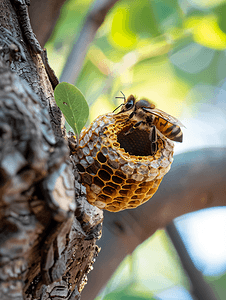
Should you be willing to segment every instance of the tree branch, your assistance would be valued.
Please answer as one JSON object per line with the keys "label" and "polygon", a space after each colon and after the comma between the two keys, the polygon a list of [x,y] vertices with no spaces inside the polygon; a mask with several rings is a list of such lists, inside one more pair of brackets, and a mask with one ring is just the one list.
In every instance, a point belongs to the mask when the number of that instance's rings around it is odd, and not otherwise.
{"label": "tree branch", "polygon": [[103,236],[98,244],[102,248],[99,258],[96,263],[94,271],[89,276],[88,288],[83,291],[83,300],[87,300],[96,295],[107,282],[117,267],[127,254],[129,254],[141,243],[153,234],[156,230],[164,228],[175,218],[184,214],[206,208],[226,205],[226,200],[225,196],[226,192],[225,180],[226,176],[226,153],[225,148],[212,148],[210,149],[203,149],[176,155],[170,171],[164,178],[157,192],[148,202],[133,210],[126,210],[115,214],[107,211],[104,212]]}
{"label": "tree branch", "polygon": [[65,0],[32,0],[30,5],[29,7],[29,11],[31,22],[32,27],[42,47],[44,47],[45,43],[47,42],[51,35],[58,18],[60,14],[60,11],[62,7],[65,2]]}

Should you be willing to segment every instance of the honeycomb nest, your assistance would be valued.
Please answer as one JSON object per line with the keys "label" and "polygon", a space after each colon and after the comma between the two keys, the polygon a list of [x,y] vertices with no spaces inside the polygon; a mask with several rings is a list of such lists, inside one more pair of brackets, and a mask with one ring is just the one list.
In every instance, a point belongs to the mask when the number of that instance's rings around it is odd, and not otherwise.
{"label": "honeycomb nest", "polygon": [[157,190],[163,177],[170,169],[173,158],[173,142],[159,134],[157,142],[158,146],[158,152],[154,155],[151,154],[151,143],[149,139],[149,131],[136,129],[132,133],[124,134],[136,123],[135,119],[125,123],[128,115],[124,113],[116,114],[110,113],[98,117],[88,128],[84,128],[81,133],[78,147],[74,158],[81,177],[81,182],[87,188],[87,201],[101,209],[105,209],[113,212],[117,212],[126,209],[135,208],[149,200]]}

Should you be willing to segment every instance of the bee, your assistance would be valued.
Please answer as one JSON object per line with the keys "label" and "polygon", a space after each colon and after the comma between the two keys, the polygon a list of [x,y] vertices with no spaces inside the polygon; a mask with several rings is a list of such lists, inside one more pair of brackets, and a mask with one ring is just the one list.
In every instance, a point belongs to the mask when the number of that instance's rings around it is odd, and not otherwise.
{"label": "bee", "polygon": [[120,107],[122,108],[118,114],[128,112],[129,115],[125,122],[126,123],[133,118],[138,122],[125,133],[125,136],[133,132],[136,128],[143,129],[149,128],[149,139],[151,143],[151,153],[154,154],[157,152],[157,132],[163,135],[169,139],[176,142],[182,142],[183,138],[183,134],[180,127],[184,127],[184,125],[177,119],[168,114],[167,113],[156,108],[154,104],[150,102],[146,99],[142,99],[136,102],[136,98],[132,95],[131,95],[126,99],[125,95],[121,92],[124,97],[115,97],[124,99],[124,103],[118,106],[113,112],[114,112]]}

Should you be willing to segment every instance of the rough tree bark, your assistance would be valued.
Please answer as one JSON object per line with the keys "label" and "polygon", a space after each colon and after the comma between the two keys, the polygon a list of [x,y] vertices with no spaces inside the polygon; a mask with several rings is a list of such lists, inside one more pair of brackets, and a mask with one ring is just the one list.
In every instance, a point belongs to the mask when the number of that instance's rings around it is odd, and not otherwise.
{"label": "rough tree bark", "polygon": [[[0,299],[55,299],[79,299],[81,290],[86,282],[86,276],[92,268],[92,264],[99,250],[96,241],[100,237],[103,217],[102,211],[88,204],[83,187],[77,182],[78,174],[70,158],[70,151],[65,140],[61,114],[55,104],[53,97],[53,87],[58,83],[47,64],[44,53],[39,54],[42,49],[30,30],[28,20],[24,22],[26,3],[22,0],[2,0],[0,4],[0,126],[0,237]],[[93,299],[124,257],[159,228],[165,227],[173,218],[198,209],[220,205],[225,205],[225,169],[226,155],[225,149],[212,149],[179,155],[176,159],[171,171],[164,179],[157,194],[149,202],[137,209],[118,213],[105,212],[104,235],[100,242],[102,250],[93,272],[91,272],[89,287],[84,290],[84,299]],[[34,26],[39,29],[40,16],[45,20],[48,9],[53,11],[47,25],[38,33],[42,46],[47,39],[63,1],[48,1],[48,7],[40,4],[38,12],[34,5],[43,1],[33,0],[31,8]],[[48,75],[52,75],[50,81]]]}
{"label": "rough tree bark", "polygon": [[42,50],[38,42],[32,33],[26,11],[28,6],[22,1],[16,1],[2,0],[0,6],[0,49],[1,53],[0,62],[0,96],[1,100],[0,117],[0,145],[1,149],[0,168],[1,187],[0,209],[0,299],[78,299],[87,279],[87,275],[92,268],[93,261],[99,251],[96,242],[101,233],[102,211],[88,204],[85,198],[85,190],[76,181],[78,174],[70,161],[69,150],[63,137],[65,133],[61,124],[61,114],[54,102],[52,86],[47,74],[40,54]]}

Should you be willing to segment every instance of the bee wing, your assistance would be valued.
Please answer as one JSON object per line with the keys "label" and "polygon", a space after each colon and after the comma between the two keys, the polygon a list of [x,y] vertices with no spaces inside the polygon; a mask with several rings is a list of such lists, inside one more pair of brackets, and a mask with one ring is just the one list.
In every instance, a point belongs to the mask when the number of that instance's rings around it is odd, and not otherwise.
{"label": "bee wing", "polygon": [[165,112],[155,108],[156,109],[153,109],[145,107],[144,109],[152,114],[157,116],[174,125],[177,125],[181,127],[185,127],[178,119],[170,115]]}

